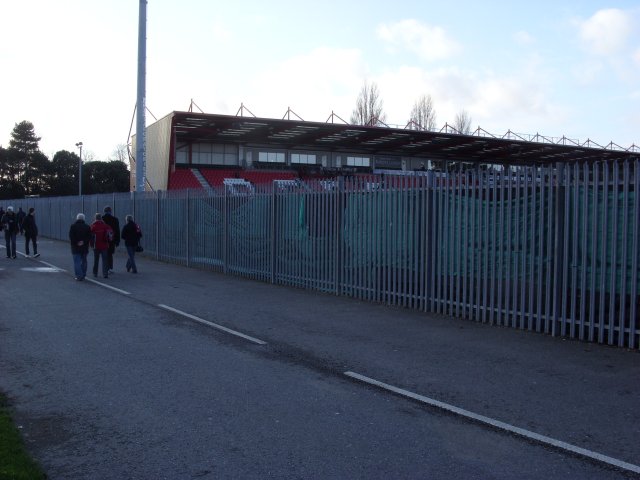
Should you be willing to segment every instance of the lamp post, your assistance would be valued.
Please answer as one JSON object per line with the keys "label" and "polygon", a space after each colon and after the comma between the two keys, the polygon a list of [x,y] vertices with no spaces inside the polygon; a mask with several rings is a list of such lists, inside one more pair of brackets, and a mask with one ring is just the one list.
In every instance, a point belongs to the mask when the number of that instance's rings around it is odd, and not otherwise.
{"label": "lamp post", "polygon": [[79,142],[75,144],[79,149],[79,196],[82,196],[82,152],[83,142]]}

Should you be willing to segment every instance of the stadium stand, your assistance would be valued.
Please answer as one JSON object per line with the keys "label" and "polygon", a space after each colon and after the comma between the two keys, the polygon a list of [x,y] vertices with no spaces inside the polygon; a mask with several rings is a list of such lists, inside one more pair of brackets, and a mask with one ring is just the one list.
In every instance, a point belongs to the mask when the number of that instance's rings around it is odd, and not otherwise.
{"label": "stadium stand", "polygon": [[201,189],[202,186],[193,173],[190,169],[177,169],[170,174],[169,181],[169,185],[168,189],[171,190],[188,189],[186,188],[195,189]]}
{"label": "stadium stand", "polygon": [[223,185],[225,178],[237,178],[243,175],[241,171],[237,169],[213,169],[201,168],[200,171],[209,184],[213,187],[218,187]]}
{"label": "stadium stand", "polygon": [[288,170],[257,170],[204,168],[194,169],[177,168],[174,172],[170,173],[168,190],[191,189],[199,189],[203,188],[202,182],[198,180],[197,175],[194,171],[198,172],[211,187],[219,187],[224,185],[226,179],[239,179],[243,181],[249,182],[254,185],[271,185],[274,180],[296,180],[299,178],[297,172]]}
{"label": "stadium stand", "polygon": [[297,172],[293,171],[283,170],[275,171],[253,170],[246,170],[240,173],[240,176],[250,182],[256,184],[270,184],[274,180],[292,180],[298,178]]}

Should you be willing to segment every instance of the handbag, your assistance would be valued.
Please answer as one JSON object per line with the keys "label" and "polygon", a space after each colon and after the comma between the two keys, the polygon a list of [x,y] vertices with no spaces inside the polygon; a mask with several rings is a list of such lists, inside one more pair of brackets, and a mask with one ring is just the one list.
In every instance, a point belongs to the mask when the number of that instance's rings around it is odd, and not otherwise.
{"label": "handbag", "polygon": [[137,245],[135,248],[135,252],[143,252],[144,250],[142,246],[141,245]]}

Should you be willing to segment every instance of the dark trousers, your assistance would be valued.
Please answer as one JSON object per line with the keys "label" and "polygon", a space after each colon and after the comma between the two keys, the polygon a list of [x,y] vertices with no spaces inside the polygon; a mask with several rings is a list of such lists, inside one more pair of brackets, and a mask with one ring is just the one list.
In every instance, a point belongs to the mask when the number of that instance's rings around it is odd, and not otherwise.
{"label": "dark trousers", "polygon": [[94,255],[93,272],[94,276],[97,276],[100,258],[102,258],[102,272],[105,279],[108,275],[107,253],[107,249],[103,250],[94,249]]}
{"label": "dark trousers", "polygon": [[113,255],[115,251],[115,247],[116,248],[114,243],[110,243],[107,252],[107,260],[108,270],[113,270]]}
{"label": "dark trousers", "polygon": [[25,254],[29,256],[29,243],[31,240],[33,247],[33,252],[35,256],[38,253],[37,248],[37,238],[36,236],[32,236],[25,234]]}
{"label": "dark trousers", "polygon": [[16,256],[16,233],[5,230],[6,252],[8,258]]}

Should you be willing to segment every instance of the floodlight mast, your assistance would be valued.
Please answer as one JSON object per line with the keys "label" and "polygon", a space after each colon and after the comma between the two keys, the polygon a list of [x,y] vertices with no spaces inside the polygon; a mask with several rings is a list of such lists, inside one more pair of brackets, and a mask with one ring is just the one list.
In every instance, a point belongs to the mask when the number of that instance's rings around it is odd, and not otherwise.
{"label": "floodlight mast", "polygon": [[146,8],[147,0],[139,0],[138,55],[137,89],[136,118],[136,187],[136,191],[143,192],[145,188],[146,164],[146,131],[145,133],[146,90],[145,86],[146,82]]}
{"label": "floodlight mast", "polygon": [[78,142],[74,145],[79,148],[79,182],[78,186],[79,190],[79,195],[81,198],[82,194],[82,154],[83,142]]}

